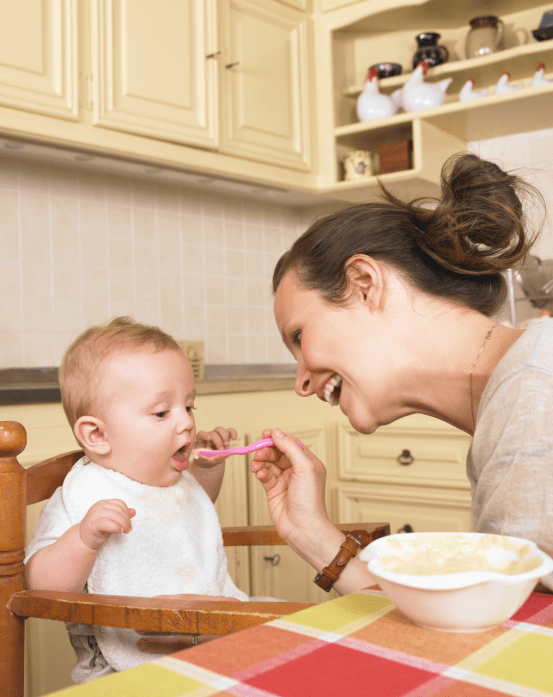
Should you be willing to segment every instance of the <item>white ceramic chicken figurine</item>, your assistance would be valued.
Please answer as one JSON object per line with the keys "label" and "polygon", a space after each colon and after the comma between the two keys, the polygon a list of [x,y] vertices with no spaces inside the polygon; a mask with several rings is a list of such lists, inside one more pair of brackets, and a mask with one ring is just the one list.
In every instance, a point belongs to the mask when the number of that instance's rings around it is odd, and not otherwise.
{"label": "white ceramic chicken figurine", "polygon": [[402,91],[402,105],[405,111],[410,112],[434,107],[445,103],[446,99],[446,91],[453,78],[450,77],[434,83],[425,82],[424,78],[427,72],[428,65],[425,61],[421,61],[417,66],[404,85]]}
{"label": "white ceramic chicken figurine", "polygon": [[475,82],[473,78],[469,78],[464,85],[461,90],[459,96],[460,101],[464,101],[479,98],[486,96],[488,92],[488,88],[483,88],[479,90],[474,90],[474,82]]}
{"label": "white ceramic chicken figurine", "polygon": [[377,72],[375,68],[370,68],[366,80],[364,88],[357,100],[357,113],[358,117],[361,122],[384,118],[394,115],[397,111],[397,107],[394,101],[390,96],[380,93],[379,88]]}
{"label": "white ceramic chicken figurine", "polygon": [[520,89],[524,86],[524,82],[520,82],[515,84],[509,84],[510,76],[510,72],[504,72],[499,79],[496,85],[495,90],[495,94],[501,94]]}
{"label": "white ceramic chicken figurine", "polygon": [[545,64],[541,61],[537,66],[535,70],[533,78],[531,82],[531,86],[537,86],[551,83],[553,81],[548,79],[544,77],[545,68]]}

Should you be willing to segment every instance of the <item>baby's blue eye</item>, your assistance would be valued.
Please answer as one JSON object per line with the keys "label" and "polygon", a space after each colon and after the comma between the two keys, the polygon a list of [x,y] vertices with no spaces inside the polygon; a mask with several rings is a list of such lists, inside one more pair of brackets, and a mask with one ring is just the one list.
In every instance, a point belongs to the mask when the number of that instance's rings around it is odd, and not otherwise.
{"label": "baby's blue eye", "polygon": [[165,417],[168,413],[168,409],[164,411],[157,412],[156,411],[155,416],[161,419]]}
{"label": "baby's blue eye", "polygon": [[297,346],[301,346],[301,331],[297,331],[293,334],[293,338],[292,343]]}
{"label": "baby's blue eye", "polygon": [[191,415],[192,413],[195,409],[195,407],[191,406],[187,407],[186,406],[187,413]]}

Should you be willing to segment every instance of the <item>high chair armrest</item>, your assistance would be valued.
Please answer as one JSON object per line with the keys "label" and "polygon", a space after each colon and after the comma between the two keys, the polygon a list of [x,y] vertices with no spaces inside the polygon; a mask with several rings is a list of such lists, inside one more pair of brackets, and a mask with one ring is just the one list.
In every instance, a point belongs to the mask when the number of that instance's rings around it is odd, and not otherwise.
{"label": "high chair armrest", "polygon": [[176,599],[135,597],[49,591],[22,591],[13,594],[8,603],[9,610],[20,617],[32,617],[85,624],[126,628],[151,632],[224,635],[268,622],[312,606],[310,603],[218,601],[189,601]]}
{"label": "high chair armrest", "polygon": [[[250,526],[246,527],[229,527],[223,528],[223,538],[224,546],[259,545],[284,545],[286,544],[277,533],[273,526]],[[372,538],[376,539],[390,534],[390,527],[388,523],[349,523],[347,524],[339,524],[335,526],[346,533],[352,533],[357,529],[361,529],[371,534]]]}

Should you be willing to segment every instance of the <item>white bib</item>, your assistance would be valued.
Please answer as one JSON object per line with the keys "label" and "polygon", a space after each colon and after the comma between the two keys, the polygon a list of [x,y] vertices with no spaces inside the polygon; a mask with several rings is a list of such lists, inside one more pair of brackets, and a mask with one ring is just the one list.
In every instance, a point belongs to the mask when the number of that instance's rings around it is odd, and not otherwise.
{"label": "white bib", "polygon": [[[100,550],[87,583],[88,591],[92,593],[151,597],[162,594],[182,594],[220,595],[247,601],[247,595],[238,590],[228,575],[227,561],[223,546],[220,524],[213,504],[206,493],[190,473],[184,472],[178,483],[170,487],[155,487],[139,483],[120,473],[98,466],[85,457],[78,461],[64,480],[62,491],[63,501],[72,524],[79,523],[93,504],[101,500],[120,499],[137,512],[131,521],[133,530],[128,534],[113,534]],[[152,660],[152,655],[138,651],[136,645],[139,635],[133,630],[102,627],[95,627],[94,631],[103,655],[114,669],[121,670]]]}

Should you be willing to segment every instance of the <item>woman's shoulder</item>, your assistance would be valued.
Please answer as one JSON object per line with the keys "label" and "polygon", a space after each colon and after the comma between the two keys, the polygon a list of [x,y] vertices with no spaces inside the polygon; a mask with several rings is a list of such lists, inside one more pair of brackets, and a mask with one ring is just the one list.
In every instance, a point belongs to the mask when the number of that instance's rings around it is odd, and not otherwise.
{"label": "woman's shoulder", "polygon": [[489,400],[499,387],[505,385],[514,380],[536,379],[537,375],[549,375],[553,378],[553,319],[552,321],[538,325],[526,330],[510,348],[498,363],[489,381],[482,399],[483,402]]}

